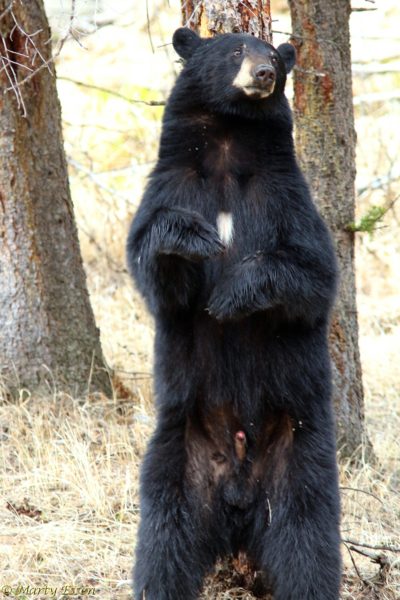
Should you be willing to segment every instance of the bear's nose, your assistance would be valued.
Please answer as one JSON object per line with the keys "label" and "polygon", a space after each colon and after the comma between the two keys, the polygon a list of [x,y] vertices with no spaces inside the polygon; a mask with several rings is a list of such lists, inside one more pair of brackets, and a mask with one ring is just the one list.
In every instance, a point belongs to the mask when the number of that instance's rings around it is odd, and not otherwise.
{"label": "bear's nose", "polygon": [[268,82],[270,83],[274,82],[276,77],[275,74],[275,70],[270,66],[265,64],[261,64],[256,67],[254,72],[255,74],[255,78],[260,81],[264,82]]}

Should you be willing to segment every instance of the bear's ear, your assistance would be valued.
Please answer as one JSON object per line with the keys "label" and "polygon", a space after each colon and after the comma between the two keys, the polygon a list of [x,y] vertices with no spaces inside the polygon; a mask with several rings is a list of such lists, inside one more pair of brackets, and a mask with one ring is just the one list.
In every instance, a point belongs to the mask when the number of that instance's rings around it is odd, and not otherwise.
{"label": "bear's ear", "polygon": [[181,27],[175,31],[172,42],[175,50],[184,60],[188,60],[193,54],[200,45],[201,43],[201,38],[193,31],[185,27]]}
{"label": "bear's ear", "polygon": [[296,60],[296,52],[294,46],[289,43],[283,43],[276,49],[284,62],[285,68],[287,75],[291,71],[295,64]]}

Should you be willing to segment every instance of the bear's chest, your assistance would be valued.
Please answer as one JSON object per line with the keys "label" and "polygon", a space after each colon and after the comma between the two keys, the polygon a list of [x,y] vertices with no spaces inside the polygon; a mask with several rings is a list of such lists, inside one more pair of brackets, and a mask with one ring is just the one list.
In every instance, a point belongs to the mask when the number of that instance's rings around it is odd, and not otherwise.
{"label": "bear's chest", "polygon": [[[186,151],[186,157],[192,164],[205,180],[211,181],[214,186],[225,187],[231,186],[234,181],[250,177],[259,169],[261,149],[258,142],[262,141],[258,131],[256,135],[252,125],[240,121],[210,114],[200,114],[191,120],[186,135],[182,137],[183,145]],[[189,145],[186,141],[191,140]]]}
{"label": "bear's chest", "polygon": [[210,137],[202,155],[201,166],[205,177],[215,179],[223,183],[228,181],[231,178],[247,171],[251,170],[251,164],[246,153],[242,150],[235,140],[228,136],[220,138],[216,138]]}
{"label": "bear's chest", "polygon": [[212,131],[205,138],[203,149],[199,158],[201,163],[200,167],[204,177],[213,181],[214,184],[219,184],[220,186],[229,187],[236,182],[240,184],[249,179],[258,171],[259,157],[256,149],[249,144],[244,136],[240,138],[228,131]]}
{"label": "bear's chest", "polygon": [[226,247],[226,252],[212,260],[211,278],[220,276],[219,268],[215,273],[215,265],[224,268],[250,254],[266,248],[273,248],[276,243],[277,233],[280,229],[280,176],[275,167],[275,158],[272,138],[261,127],[242,120],[217,118],[212,115],[202,115],[191,120],[186,136],[182,136],[177,161],[183,168],[183,178],[189,179],[192,193],[179,195],[180,185],[177,194],[184,206],[201,214],[218,230],[220,238]]}

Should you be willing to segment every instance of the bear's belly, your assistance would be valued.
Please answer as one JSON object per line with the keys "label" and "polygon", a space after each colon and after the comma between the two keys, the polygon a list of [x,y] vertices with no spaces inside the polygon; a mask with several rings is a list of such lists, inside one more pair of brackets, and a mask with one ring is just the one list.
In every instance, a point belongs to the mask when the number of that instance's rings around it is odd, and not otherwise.
{"label": "bear's belly", "polygon": [[190,486],[194,486],[196,492],[203,500],[204,505],[211,506],[214,501],[221,499],[229,505],[244,509],[255,502],[260,495],[264,502],[266,490],[271,496],[278,488],[285,475],[288,461],[293,442],[293,421],[286,411],[268,412],[257,422],[238,415],[230,403],[214,409],[207,408],[199,401],[187,419],[185,435],[185,443],[187,459],[186,466],[186,478]]}
{"label": "bear's belly", "polygon": [[156,386],[160,393],[169,395],[171,403],[184,403],[192,408],[198,399],[216,410],[229,403],[239,415],[248,415],[249,420],[258,420],[266,409],[290,411],[292,415],[301,419],[304,414],[294,414],[300,397],[308,398],[312,396],[323,398],[326,394],[321,374],[329,369],[328,351],[320,352],[325,343],[325,329],[303,330],[301,326],[280,322],[278,318],[261,313],[230,323],[219,323],[203,311],[195,316],[187,315],[179,320],[158,322],[155,353],[156,358],[155,369]]}

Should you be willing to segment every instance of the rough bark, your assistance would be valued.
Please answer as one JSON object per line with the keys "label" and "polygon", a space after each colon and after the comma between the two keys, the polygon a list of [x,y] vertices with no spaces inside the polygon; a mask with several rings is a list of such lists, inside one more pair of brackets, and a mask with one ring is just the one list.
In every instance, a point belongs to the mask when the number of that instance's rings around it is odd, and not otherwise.
{"label": "rough bark", "polygon": [[362,443],[364,414],[363,393],[358,338],[354,258],[354,234],[346,229],[347,224],[354,221],[355,195],[355,137],[352,97],[352,83],[349,26],[350,0],[289,0],[293,30],[293,42],[297,50],[297,66],[294,77],[296,137],[298,157],[310,184],[316,201],[334,236],[340,265],[341,277],[340,289],[330,333],[330,348],[333,361],[334,401],[337,418],[338,445],[346,455],[351,453]]}
{"label": "rough bark", "polygon": [[[60,107],[57,95],[53,65],[42,69],[20,89],[26,109],[26,117],[22,116],[15,93],[5,91],[11,81],[20,81],[30,72],[23,66],[35,69],[51,58],[50,32],[42,0],[31,0],[27,2],[14,1],[11,12],[3,15],[0,21],[0,54],[18,62],[1,69],[5,63],[0,64],[0,359],[0,375],[9,390],[24,387],[32,390],[47,384],[53,389],[62,389],[74,394],[84,393],[90,388],[110,392],[109,377],[104,365],[99,338],[90,304],[80,252],[68,182],[67,169],[62,140]],[[0,17],[10,4],[9,0],[0,0]],[[40,55],[24,34],[38,32],[33,39]]]}
{"label": "rough bark", "polygon": [[183,24],[198,32],[203,37],[208,37],[220,33],[230,33],[245,32],[254,35],[268,42],[272,41],[270,0],[205,0],[201,1],[193,0],[182,0],[182,10]]}

